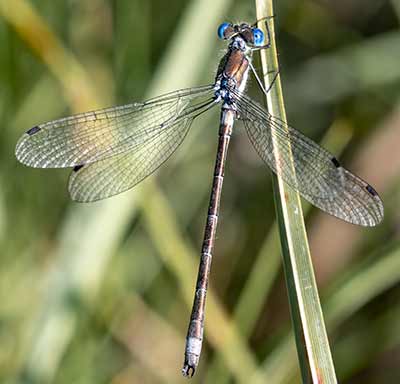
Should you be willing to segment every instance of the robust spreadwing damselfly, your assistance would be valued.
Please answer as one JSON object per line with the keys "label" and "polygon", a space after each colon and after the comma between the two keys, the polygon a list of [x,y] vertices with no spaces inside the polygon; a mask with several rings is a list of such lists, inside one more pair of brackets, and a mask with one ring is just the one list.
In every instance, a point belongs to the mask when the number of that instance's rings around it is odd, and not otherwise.
{"label": "robust spreadwing damselfly", "polygon": [[21,163],[38,168],[73,168],[68,185],[69,193],[74,201],[91,202],[107,198],[130,189],[159,168],[174,152],[183,141],[194,119],[204,112],[218,105],[221,109],[217,153],[208,212],[192,311],[186,341],[184,365],[182,371],[185,376],[193,376],[198,364],[203,340],[205,302],[213,250],[215,239],[226,157],[234,122],[236,118],[243,123],[252,144],[264,162],[289,185],[296,190],[308,201],[325,212],[351,223],[366,226],[374,226],[383,220],[383,204],[376,191],[367,183],[344,168],[332,154],[301,133],[270,114],[244,92],[250,69],[258,79],[252,63],[252,55],[255,50],[268,48],[270,42],[256,25],[223,23],[218,27],[218,36],[229,42],[227,53],[221,58],[214,84],[175,91],[149,100],[143,103],[136,103],[84,113],[37,125],[27,131],[19,140],[16,147],[16,157]]}

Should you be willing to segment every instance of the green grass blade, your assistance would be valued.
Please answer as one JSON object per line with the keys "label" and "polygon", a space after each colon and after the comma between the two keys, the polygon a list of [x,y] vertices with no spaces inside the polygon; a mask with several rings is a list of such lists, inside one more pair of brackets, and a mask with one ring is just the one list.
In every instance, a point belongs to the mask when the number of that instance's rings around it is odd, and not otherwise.
{"label": "green grass blade", "polygon": [[[346,321],[364,305],[371,301],[400,282],[400,248],[398,242],[389,247],[386,253],[382,254],[378,253],[372,262],[363,262],[353,267],[341,281],[336,282],[332,288],[330,293],[324,302],[326,322],[330,328],[335,329]],[[284,338],[274,350],[272,354],[267,357],[263,363],[265,376],[270,379],[271,384],[281,384],[286,383],[293,379],[293,375],[295,371],[294,361],[295,357],[295,350],[290,333]]]}
{"label": "green grass blade", "polygon": [[[280,177],[273,177],[273,183],[274,195],[282,248],[283,260],[291,312],[303,382],[326,383],[333,383],[337,382],[317,290],[304,223],[299,194],[284,184]],[[271,90],[266,96],[266,100],[269,112],[282,120],[287,121],[279,75]],[[262,72],[266,74],[270,71],[276,71],[279,67],[275,42],[274,22],[272,18],[268,23],[271,37],[271,48],[261,51]],[[256,4],[257,10],[257,19],[274,15],[273,10],[272,0],[264,1],[258,0]],[[267,75],[264,80],[266,90],[270,87],[271,78]],[[278,148],[275,148],[275,155],[279,157]]]}

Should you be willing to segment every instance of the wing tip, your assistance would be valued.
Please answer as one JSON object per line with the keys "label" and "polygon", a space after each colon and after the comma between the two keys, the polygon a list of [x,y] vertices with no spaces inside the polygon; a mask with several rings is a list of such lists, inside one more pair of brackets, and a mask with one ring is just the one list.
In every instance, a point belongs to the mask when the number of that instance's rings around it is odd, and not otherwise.
{"label": "wing tip", "polygon": [[371,226],[375,226],[379,224],[383,221],[384,217],[384,207],[383,202],[376,190],[369,184],[367,183],[365,187],[366,190],[375,202],[375,209],[376,207],[375,215],[375,219]]}
{"label": "wing tip", "polygon": [[23,164],[26,165],[30,166],[29,156],[27,156],[27,154],[26,147],[24,150],[23,144],[24,144],[27,137],[28,137],[25,133],[18,141],[15,148],[15,155],[18,161]]}
{"label": "wing tip", "polygon": [[370,205],[370,210],[369,219],[366,224],[361,224],[368,227],[374,227],[378,225],[383,221],[384,217],[384,207],[383,202],[378,193],[369,185],[365,187],[370,194],[374,202],[374,204]]}
{"label": "wing tip", "polygon": [[74,202],[79,203],[92,203],[101,200],[105,198],[100,196],[86,193],[81,189],[82,185],[76,182],[80,175],[80,170],[85,169],[85,171],[90,164],[80,164],[75,166],[74,166],[70,175],[68,185],[68,191],[71,198]]}
{"label": "wing tip", "polygon": [[74,185],[74,181],[80,169],[81,169],[86,165],[84,164],[81,164],[74,166],[70,175],[68,185],[68,191],[70,196],[73,201],[79,203],[83,203],[87,201],[82,197],[82,196],[77,189],[75,183]]}
{"label": "wing tip", "polygon": [[15,155],[18,161],[23,164],[32,167],[37,168],[36,164],[31,158],[31,150],[28,139],[35,134],[42,130],[39,126],[34,126],[28,130],[21,136],[16,145],[15,150]]}
{"label": "wing tip", "polygon": [[375,226],[379,224],[383,221],[384,217],[384,207],[383,202],[377,193],[375,196],[374,196],[377,201],[377,207],[379,211],[379,213],[377,216],[377,218],[373,226]]}

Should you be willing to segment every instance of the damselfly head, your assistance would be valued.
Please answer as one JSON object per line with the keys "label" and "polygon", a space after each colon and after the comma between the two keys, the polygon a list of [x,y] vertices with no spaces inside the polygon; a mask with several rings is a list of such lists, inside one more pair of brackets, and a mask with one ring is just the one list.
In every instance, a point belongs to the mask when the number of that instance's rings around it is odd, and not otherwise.
{"label": "damselfly head", "polygon": [[250,25],[243,23],[239,25],[225,22],[221,24],[218,28],[218,36],[220,39],[229,40],[236,36],[240,36],[246,43],[255,46],[262,46],[264,42],[264,33],[260,29]]}

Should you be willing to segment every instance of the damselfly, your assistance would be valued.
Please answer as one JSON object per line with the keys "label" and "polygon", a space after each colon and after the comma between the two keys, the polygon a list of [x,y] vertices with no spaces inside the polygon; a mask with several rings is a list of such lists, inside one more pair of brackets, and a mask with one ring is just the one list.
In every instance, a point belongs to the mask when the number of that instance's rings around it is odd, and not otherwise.
{"label": "damselfly", "polygon": [[244,93],[250,68],[256,75],[252,62],[253,51],[269,47],[269,35],[266,43],[262,31],[254,25],[223,23],[218,27],[218,37],[229,41],[228,50],[221,60],[214,84],[175,91],[152,99],[143,103],[136,103],[84,113],[38,125],[28,130],[19,140],[16,147],[16,156],[19,161],[29,166],[41,168],[73,168],[68,185],[69,193],[74,201],[91,202],[113,196],[131,188],[152,173],[171,156],[184,139],[194,119],[204,112],[219,105],[221,109],[217,155],[193,306],[187,334],[183,374],[193,376],[198,364],[202,345],[206,293],[216,232],[226,156],[235,118],[243,122],[251,142],[260,156],[273,171],[311,203],[326,212],[348,222],[364,226],[374,226],[383,219],[383,204],[376,191],[367,183],[343,167],[333,155],[299,132],[273,116]]}

